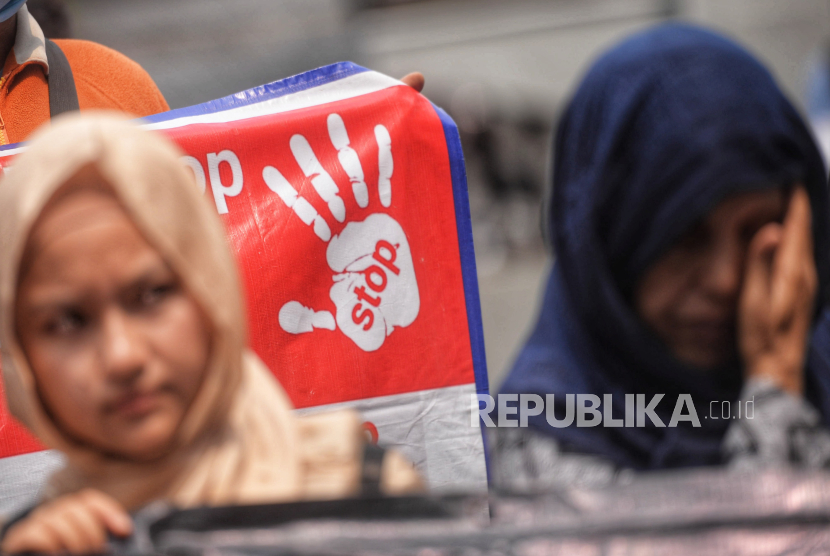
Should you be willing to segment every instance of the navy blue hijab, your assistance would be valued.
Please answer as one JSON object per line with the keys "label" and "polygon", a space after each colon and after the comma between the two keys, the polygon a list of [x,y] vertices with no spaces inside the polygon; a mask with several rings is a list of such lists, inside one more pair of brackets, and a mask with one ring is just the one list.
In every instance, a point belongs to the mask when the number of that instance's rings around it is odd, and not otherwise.
{"label": "navy blue hijab", "polygon": [[[812,205],[816,263],[820,279],[819,305],[824,305],[830,273],[829,209],[826,176],[821,156],[804,122],[765,68],[740,46],[710,31],[683,24],[665,24],[633,36],[600,58],[589,71],[561,118],[555,142],[553,184],[548,227],[556,257],[536,328],[521,352],[501,391],[507,393],[555,394],[557,416],[564,417],[565,393],[613,394],[613,416],[623,418],[625,393],[666,394],[656,413],[668,425],[678,394],[691,394],[702,427],[696,428],[685,422],[676,428],[603,428],[550,428],[543,415],[530,419],[531,427],[555,437],[565,450],[600,455],[622,466],[639,470],[720,464],[720,445],[729,421],[708,419],[710,401],[736,401],[742,384],[741,368],[724,368],[708,374],[679,362],[636,315],[627,297],[645,270],[688,229],[727,196],[734,193],[804,183]],[[807,393],[826,418],[830,413],[830,349],[825,357],[811,354],[807,376]]]}

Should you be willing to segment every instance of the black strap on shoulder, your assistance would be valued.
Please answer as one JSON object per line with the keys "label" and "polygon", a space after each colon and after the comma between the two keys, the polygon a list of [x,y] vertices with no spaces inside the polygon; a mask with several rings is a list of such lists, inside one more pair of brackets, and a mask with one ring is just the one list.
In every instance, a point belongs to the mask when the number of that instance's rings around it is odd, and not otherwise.
{"label": "black strap on shoulder", "polygon": [[363,461],[361,473],[361,492],[360,494],[362,498],[377,498],[381,496],[381,490],[380,486],[382,466],[383,461],[386,451],[382,448],[372,443],[367,442],[364,449]]}
{"label": "black strap on shoulder", "polygon": [[57,44],[47,38],[46,43],[46,52],[49,69],[48,82],[49,92],[50,114],[52,118],[66,112],[79,110],[79,103],[72,70],[65,55]]}

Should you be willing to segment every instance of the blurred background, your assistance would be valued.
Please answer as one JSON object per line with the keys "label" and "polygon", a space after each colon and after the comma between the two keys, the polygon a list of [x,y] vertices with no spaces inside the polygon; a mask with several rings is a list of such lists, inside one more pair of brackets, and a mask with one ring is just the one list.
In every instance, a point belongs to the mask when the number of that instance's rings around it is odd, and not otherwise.
{"label": "blurred background", "polygon": [[551,133],[557,114],[594,56],[626,35],[665,19],[689,20],[717,28],[749,46],[769,66],[800,108],[813,110],[824,94],[830,108],[830,79],[824,92],[816,68],[822,69],[830,41],[830,0],[233,0],[66,0],[67,22],[55,17],[58,0],[30,0],[29,5],[42,4],[38,17],[55,19],[54,32],[103,43],[133,58],[151,74],[173,108],[210,100],[336,61],[349,60],[398,78],[411,71],[422,71],[428,80],[423,93],[450,113],[459,125],[465,150],[491,388],[498,387],[535,318],[535,307],[550,263],[540,233],[541,204],[547,178]]}

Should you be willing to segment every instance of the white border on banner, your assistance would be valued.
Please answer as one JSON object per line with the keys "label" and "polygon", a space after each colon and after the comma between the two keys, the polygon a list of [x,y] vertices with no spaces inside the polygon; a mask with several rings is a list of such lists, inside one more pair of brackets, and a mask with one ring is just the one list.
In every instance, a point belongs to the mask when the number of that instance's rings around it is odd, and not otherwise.
{"label": "white border on banner", "polygon": [[426,480],[432,494],[451,494],[456,493],[479,494],[487,492],[487,477],[482,432],[480,428],[470,426],[470,396],[475,395],[476,387],[474,383],[462,385],[410,392],[304,408],[295,411],[301,416],[342,409],[352,409],[361,413],[364,419],[376,425],[378,444],[385,448],[395,448],[411,461]]}
{"label": "white border on banner", "polygon": [[[174,129],[191,125],[225,123],[288,112],[354,98],[398,86],[407,86],[400,81],[374,71],[366,71],[318,86],[282,96],[223,111],[192,116],[186,116],[162,122],[141,125],[144,129],[153,130]],[[26,145],[0,152],[0,158],[18,155],[27,149]]]}
{"label": "white border on banner", "polygon": [[407,86],[400,81],[376,72],[366,71],[318,86],[282,96],[223,111],[192,116],[187,116],[167,121],[144,125],[144,129],[157,130],[172,129],[195,124],[204,124],[227,123],[257,117],[277,114],[326,104],[366,95],[396,86]]}

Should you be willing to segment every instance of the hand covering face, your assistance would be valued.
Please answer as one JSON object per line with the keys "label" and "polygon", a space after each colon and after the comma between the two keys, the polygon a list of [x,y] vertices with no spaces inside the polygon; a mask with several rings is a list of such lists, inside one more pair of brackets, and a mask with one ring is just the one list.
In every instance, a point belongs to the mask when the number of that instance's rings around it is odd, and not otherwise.
{"label": "hand covering face", "polygon": [[[691,227],[730,194],[804,183],[810,198],[821,304],[827,298],[830,275],[830,237],[826,175],[819,152],[805,124],[764,67],[740,46],[716,34],[687,24],[665,24],[633,36],[601,57],[590,69],[561,118],[555,143],[552,202],[547,211],[548,227],[556,258],[535,330],[521,352],[501,391],[512,393],[556,394],[557,416],[563,417],[566,393],[612,394],[614,418],[624,417],[625,394],[644,394],[647,401],[657,394],[666,394],[656,413],[668,424],[679,394],[690,394],[700,417],[701,428],[681,427],[552,428],[542,416],[531,418],[531,426],[557,439],[564,450],[600,455],[623,467],[649,469],[718,464],[721,460],[720,445],[729,421],[702,418],[712,402],[735,401],[741,388],[741,369],[731,365],[708,373],[680,363],[645,325],[633,309],[630,296],[642,273]],[[830,383],[830,368],[812,361],[807,371],[807,384]],[[807,388],[828,417],[830,410],[819,398],[830,401],[830,388]]]}

